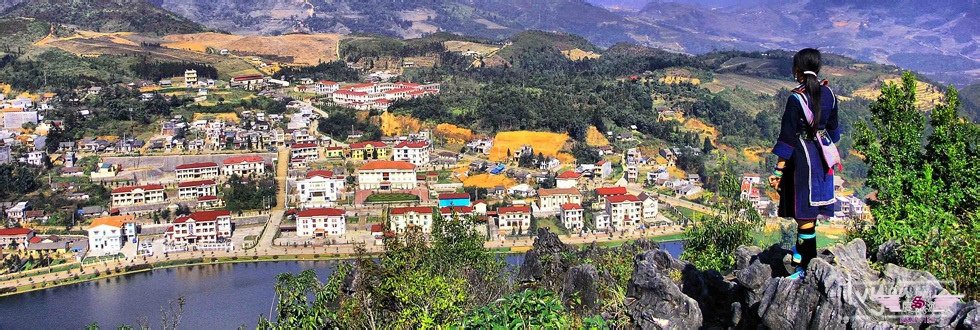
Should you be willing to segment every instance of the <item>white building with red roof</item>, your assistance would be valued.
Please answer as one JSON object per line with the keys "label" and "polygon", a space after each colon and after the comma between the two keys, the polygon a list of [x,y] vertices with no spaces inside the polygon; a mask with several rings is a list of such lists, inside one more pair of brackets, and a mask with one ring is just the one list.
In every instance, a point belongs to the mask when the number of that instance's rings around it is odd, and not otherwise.
{"label": "white building with red roof", "polygon": [[431,232],[433,220],[433,207],[399,207],[397,208],[392,208],[389,213],[389,228],[397,232],[404,232],[407,228],[411,226],[420,228],[422,232],[427,233]]}
{"label": "white building with red roof", "polygon": [[369,162],[360,167],[357,171],[358,188],[364,190],[387,190],[414,189],[418,185],[415,165],[411,163],[402,161],[391,161],[380,160]]}
{"label": "white building with red roof", "polygon": [[610,224],[617,230],[631,228],[640,223],[643,219],[643,208],[642,201],[635,195],[628,194],[624,195],[614,195],[605,198],[606,202],[606,213],[609,217]]}
{"label": "white building with red roof", "polygon": [[171,227],[167,230],[166,235],[167,241],[178,244],[220,243],[230,240],[232,233],[231,216],[228,210],[196,211],[187,216],[179,217],[175,219]]}
{"label": "white building with red roof", "polygon": [[12,245],[17,246],[17,248],[26,248],[29,240],[35,236],[35,232],[29,228],[0,228],[0,248],[5,249]]}
{"label": "white building with red roof", "polygon": [[219,167],[217,163],[213,162],[198,162],[196,163],[191,163],[179,165],[175,167],[175,172],[177,180],[189,180],[212,179],[219,177]]}
{"label": "white building with red roof", "polygon": [[226,176],[236,175],[240,176],[257,175],[265,174],[266,169],[266,165],[263,157],[256,155],[242,155],[229,157],[223,160],[221,170],[222,174]]}
{"label": "white building with red roof", "polygon": [[297,236],[304,237],[312,237],[339,236],[346,234],[346,220],[345,211],[341,209],[331,208],[312,208],[310,209],[302,210],[297,213],[296,224]]}
{"label": "white building with red roof", "polygon": [[569,170],[561,173],[556,177],[556,186],[559,188],[573,188],[577,186],[581,177],[581,174],[574,171]]}
{"label": "white building with red roof", "polygon": [[538,211],[545,213],[553,213],[558,212],[563,204],[569,203],[582,204],[582,194],[578,189],[572,188],[561,188],[545,189],[543,188],[538,190]]}
{"label": "white building with red roof", "polygon": [[387,82],[370,83],[360,83],[341,87],[332,93],[332,101],[339,105],[362,110],[376,109],[381,110],[386,110],[391,103],[398,100],[414,99],[428,95],[437,95],[440,91],[440,84],[419,84],[404,82],[391,83]]}
{"label": "white building with red roof", "polygon": [[584,208],[578,203],[566,203],[561,205],[560,209],[559,218],[563,226],[570,232],[579,233],[584,227]]}
{"label": "white building with red roof", "polygon": [[431,146],[428,142],[422,141],[404,141],[397,144],[393,147],[393,152],[394,154],[393,159],[396,161],[403,161],[411,163],[417,166],[427,165],[430,161]]}
{"label": "white building with red roof", "polygon": [[296,185],[301,207],[306,208],[312,208],[331,207],[339,200],[345,187],[345,177],[336,175],[332,171],[324,170],[314,170],[307,173],[305,179],[297,181]]}
{"label": "white building with red roof", "polygon": [[217,208],[222,207],[223,203],[221,199],[214,195],[208,195],[204,196],[197,197],[196,204],[196,208],[202,210],[208,210]]}
{"label": "white building with red roof", "polygon": [[610,187],[600,187],[595,189],[594,191],[597,196],[597,202],[593,207],[596,209],[605,207],[607,197],[619,195],[624,195],[628,193],[626,187],[616,186]]}
{"label": "white building with red roof", "polygon": [[498,231],[518,231],[523,232],[529,230],[530,226],[531,210],[529,206],[509,206],[498,208],[497,212],[498,218]]}
{"label": "white building with red roof", "polygon": [[180,199],[191,200],[195,200],[200,196],[217,195],[217,185],[214,179],[207,179],[209,180],[186,181],[178,184],[178,196]]}
{"label": "white building with red roof", "polygon": [[315,161],[319,159],[318,145],[315,143],[308,142],[306,143],[295,143],[290,146],[291,156],[294,159],[300,158],[307,162]]}
{"label": "white building with red roof", "polygon": [[313,89],[316,94],[320,95],[324,95],[331,94],[335,92],[340,89],[340,84],[336,82],[327,80],[320,80],[314,84]]}
{"label": "white building with red roof", "polygon": [[447,221],[451,221],[455,220],[464,219],[471,217],[474,213],[473,207],[463,206],[455,206],[451,207],[444,207],[440,208],[440,215]]}
{"label": "white building with red roof", "polygon": [[229,83],[229,87],[236,87],[243,88],[249,90],[253,90],[258,89],[264,86],[265,80],[264,76],[260,74],[254,74],[252,75],[248,75],[236,76],[232,78]]}
{"label": "white building with red roof", "polygon": [[166,201],[164,186],[157,184],[150,184],[139,186],[127,186],[115,188],[111,192],[112,205],[115,207],[139,204],[156,203],[161,203]]}

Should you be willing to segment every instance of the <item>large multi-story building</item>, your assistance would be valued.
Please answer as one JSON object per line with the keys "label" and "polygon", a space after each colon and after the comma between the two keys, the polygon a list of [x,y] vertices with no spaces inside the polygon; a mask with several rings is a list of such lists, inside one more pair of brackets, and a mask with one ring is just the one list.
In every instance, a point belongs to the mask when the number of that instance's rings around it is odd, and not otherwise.
{"label": "large multi-story building", "polygon": [[314,84],[314,88],[313,89],[316,94],[321,95],[331,94],[337,91],[340,87],[339,83],[327,80],[320,80]]}
{"label": "large multi-story building", "polygon": [[389,223],[390,229],[399,232],[404,232],[408,227],[412,226],[420,228],[422,232],[427,233],[431,232],[433,220],[433,208],[429,207],[400,207],[391,209],[389,213]]}
{"label": "large multi-story building", "polygon": [[111,191],[112,204],[117,207],[137,204],[158,203],[166,202],[166,197],[164,191],[164,187],[159,184],[151,184],[139,186],[127,186],[116,188]]}
{"label": "large multi-story building", "polygon": [[315,143],[296,143],[291,146],[291,155],[292,159],[303,159],[303,161],[308,162],[316,161],[319,157],[318,149],[318,145]]}
{"label": "large multi-story building", "polygon": [[381,160],[368,162],[357,170],[358,188],[364,190],[386,190],[413,189],[417,187],[417,178],[415,169],[415,165],[407,162],[399,161],[386,161]]}
{"label": "large multi-story building", "polygon": [[405,161],[413,164],[417,166],[421,166],[430,163],[430,145],[428,142],[420,141],[404,141],[395,145],[393,149],[394,154],[393,159],[397,161]]}
{"label": "large multi-story building", "polygon": [[90,250],[100,255],[105,254],[118,254],[124,244],[128,241],[136,243],[136,232],[135,217],[132,215],[122,215],[118,216],[111,216],[94,219],[91,224],[87,229],[89,246]]}
{"label": "large multi-story building", "polygon": [[199,162],[197,163],[191,163],[179,165],[175,167],[175,172],[177,180],[189,180],[212,179],[219,177],[219,167],[217,163],[211,162]]}
{"label": "large multi-story building", "polygon": [[579,203],[566,203],[561,206],[561,212],[558,214],[562,224],[568,231],[577,233],[584,229],[584,209]]}
{"label": "large multi-story building", "polygon": [[349,150],[348,158],[354,160],[379,160],[388,159],[389,155],[389,147],[384,142],[376,141],[367,141],[365,142],[358,142],[352,143],[348,146]]}
{"label": "large multi-story building", "polygon": [[322,170],[315,170],[307,173],[306,178],[297,182],[296,186],[299,196],[299,202],[303,208],[317,208],[333,206],[339,198],[345,187],[345,179],[341,176],[336,176],[332,171]]}
{"label": "large multi-story building", "polygon": [[196,85],[198,81],[198,74],[196,70],[192,69],[185,70],[184,77],[185,86],[188,87],[192,87]]}
{"label": "large multi-story building", "polygon": [[345,211],[341,209],[331,208],[313,208],[299,211],[296,218],[297,228],[297,236],[306,237],[324,237],[328,235],[333,236],[340,236],[345,234],[346,230],[346,220]]}
{"label": "large multi-story building", "polygon": [[531,213],[530,207],[524,206],[510,206],[508,207],[501,207],[497,209],[498,219],[498,230],[507,232],[512,231],[521,231],[521,232],[529,230]]}
{"label": "large multi-story building", "polygon": [[166,233],[167,240],[172,243],[181,244],[216,243],[227,241],[232,237],[232,229],[230,212],[226,210],[213,210],[211,211],[202,211],[194,212],[187,216],[181,217],[174,220],[172,225]]}
{"label": "large multi-story building", "polygon": [[538,189],[539,204],[538,207],[541,212],[548,213],[558,212],[563,204],[572,203],[581,204],[582,200],[582,196],[578,189],[572,188],[556,188],[552,189]]}
{"label": "large multi-story building", "polygon": [[655,197],[643,192],[636,197],[641,201],[642,211],[642,217],[644,221],[650,222],[655,220],[658,214],[659,210],[659,201]]}
{"label": "large multi-story building", "polygon": [[192,181],[183,182],[178,184],[178,196],[180,199],[191,200],[195,200],[199,197],[217,195],[217,185],[214,179],[210,179],[206,180]]}
{"label": "large multi-story building", "polygon": [[437,95],[440,91],[440,84],[419,84],[404,82],[391,83],[389,82],[381,82],[379,83],[362,83],[345,86],[333,92],[332,98],[333,102],[339,105],[362,110],[368,110],[373,109],[384,110],[388,108],[393,101],[418,98],[428,95]]}
{"label": "large multi-story building", "polygon": [[604,208],[606,203],[606,198],[613,196],[624,195],[628,194],[626,187],[614,186],[612,187],[601,187],[594,189],[597,196],[596,206],[593,207],[597,209]]}
{"label": "large multi-story building", "polygon": [[243,156],[233,156],[223,160],[221,171],[223,175],[227,176],[236,175],[240,176],[259,175],[264,174],[266,169],[265,161],[261,156],[251,155],[247,155]]}
{"label": "large multi-story building", "polygon": [[605,198],[606,202],[606,213],[609,217],[610,224],[617,230],[631,228],[640,223],[643,219],[643,208],[642,203],[635,195],[628,194],[624,195],[616,195]]}

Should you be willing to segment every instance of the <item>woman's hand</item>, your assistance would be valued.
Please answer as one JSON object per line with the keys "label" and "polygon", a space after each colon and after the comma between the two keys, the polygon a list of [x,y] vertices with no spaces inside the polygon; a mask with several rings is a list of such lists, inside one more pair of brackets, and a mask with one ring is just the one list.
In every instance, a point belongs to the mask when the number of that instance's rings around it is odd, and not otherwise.
{"label": "woman's hand", "polygon": [[769,184],[771,188],[778,192],[779,190],[779,185],[781,181],[781,177],[778,177],[774,175],[770,175],[768,178]]}

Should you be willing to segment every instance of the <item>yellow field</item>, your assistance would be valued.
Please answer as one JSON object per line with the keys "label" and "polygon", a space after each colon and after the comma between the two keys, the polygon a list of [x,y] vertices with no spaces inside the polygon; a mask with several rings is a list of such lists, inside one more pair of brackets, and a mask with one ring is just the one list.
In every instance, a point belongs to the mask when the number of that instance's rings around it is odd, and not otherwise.
{"label": "yellow field", "polygon": [[236,113],[196,113],[192,116],[194,121],[205,119],[213,119],[233,122],[235,123],[239,123],[240,119]]}
{"label": "yellow field", "polygon": [[609,145],[610,143],[603,133],[598,131],[598,129],[594,126],[590,126],[587,132],[586,141],[587,145],[594,147],[599,147]]}
{"label": "yellow field", "polygon": [[585,51],[578,48],[567,50],[560,52],[567,58],[574,61],[578,61],[586,59],[597,59],[601,57],[601,55],[594,52],[589,51]]}
{"label": "yellow field", "polygon": [[757,163],[761,162],[764,156],[763,155],[768,151],[764,148],[742,148],[742,155],[746,160],[750,162]]}
{"label": "yellow field", "polygon": [[337,59],[340,34],[293,34],[273,36],[253,36],[235,35],[207,32],[191,34],[171,35],[164,37],[167,42],[162,44],[163,47],[200,52],[204,52],[209,48],[216,50],[227,49],[232,52],[241,55],[273,56],[285,59],[286,63],[305,65],[315,65],[321,62],[329,62]]}
{"label": "yellow field", "polygon": [[499,132],[494,139],[494,143],[490,151],[489,158],[492,161],[502,161],[507,160],[507,150],[516,153],[524,145],[529,145],[533,148],[535,153],[542,153],[543,155],[556,158],[563,163],[569,163],[574,162],[574,158],[569,154],[560,152],[569,137],[567,134],[562,134],[549,132],[519,131]]}
{"label": "yellow field", "polygon": [[0,93],[7,94],[9,94],[11,90],[11,85],[3,83],[0,83]]}
{"label": "yellow field", "polygon": [[[930,110],[941,101],[944,96],[943,92],[937,87],[921,81],[916,80],[916,107],[921,110]],[[881,94],[881,86],[876,84],[872,84],[857,90],[853,93],[853,96],[870,100],[876,100]],[[901,78],[899,77],[892,76],[883,81],[882,86],[884,83],[901,84]]]}
{"label": "yellow field", "polygon": [[407,115],[395,115],[389,112],[386,112],[380,115],[380,128],[383,135],[388,136],[394,136],[418,132],[421,127],[421,123],[419,120]]}
{"label": "yellow field", "polygon": [[698,133],[704,135],[710,136],[713,143],[717,141],[718,135],[717,129],[710,125],[696,118],[689,118],[684,121],[684,127],[690,130]]}
{"label": "yellow field", "polygon": [[493,175],[486,173],[463,178],[463,183],[465,187],[492,188],[497,186],[510,187],[514,185],[515,181],[503,175]]}
{"label": "yellow field", "polygon": [[447,144],[463,144],[472,139],[473,138],[473,134],[472,130],[447,123],[442,123],[435,126],[434,134],[438,137],[444,138]]}
{"label": "yellow field", "polygon": [[677,76],[667,75],[658,81],[665,84],[674,84],[689,83],[693,85],[700,85],[701,81],[697,78],[693,78]]}
{"label": "yellow field", "polygon": [[487,55],[497,51],[500,47],[493,45],[472,42],[462,41],[445,41],[444,46],[447,51],[455,52],[459,52],[474,51],[483,55]]}

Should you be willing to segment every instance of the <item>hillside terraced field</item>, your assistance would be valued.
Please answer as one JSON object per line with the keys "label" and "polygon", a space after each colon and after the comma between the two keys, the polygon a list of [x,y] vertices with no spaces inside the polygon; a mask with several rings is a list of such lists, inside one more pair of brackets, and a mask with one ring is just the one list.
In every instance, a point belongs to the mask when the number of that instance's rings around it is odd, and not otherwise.
{"label": "hillside terraced field", "polygon": [[497,51],[501,47],[493,45],[473,42],[463,41],[449,40],[444,42],[443,44],[447,51],[454,52],[459,52],[474,51],[483,55],[487,55]]}
{"label": "hillside terraced field", "polygon": [[[917,80],[916,81],[916,105],[919,110],[931,110],[937,103],[941,102],[944,95],[940,89],[933,85]],[[871,84],[855,91],[852,96],[871,100],[876,100],[881,94],[881,87],[884,83],[901,84],[901,78],[892,76],[885,79],[879,84]]]}
{"label": "hillside terraced field", "polygon": [[226,49],[235,54],[274,57],[283,62],[300,65],[315,65],[321,62],[329,62],[338,59],[338,45],[341,37],[337,34],[295,34],[272,36],[234,35],[208,32],[191,34],[169,35],[164,37],[163,47],[201,52],[205,52],[209,48],[216,50]]}
{"label": "hillside terraced field", "polygon": [[130,33],[101,33],[81,31],[76,34],[68,37],[58,38],[49,36],[37,42],[35,46],[57,48],[81,56],[122,55],[143,55],[160,61],[191,62],[209,64],[213,66],[218,70],[220,78],[228,80],[231,76],[260,73],[256,68],[242,59],[201,53],[190,51],[161,47],[143,46],[143,41],[153,41],[139,35]]}
{"label": "hillside terraced field", "polygon": [[789,80],[784,80],[754,77],[737,74],[715,74],[712,82],[703,85],[714,94],[726,89],[731,89],[736,87],[749,90],[758,94],[775,95],[781,89],[791,89],[797,86],[795,83]]}
{"label": "hillside terraced field", "polygon": [[500,132],[495,136],[493,145],[490,151],[489,159],[494,162],[507,160],[507,150],[515,153],[525,145],[530,145],[533,149],[535,153],[541,153],[546,156],[553,157],[566,164],[574,162],[574,157],[570,154],[559,152],[570,137],[566,134],[562,134],[550,132],[520,131],[509,131],[507,132]]}

